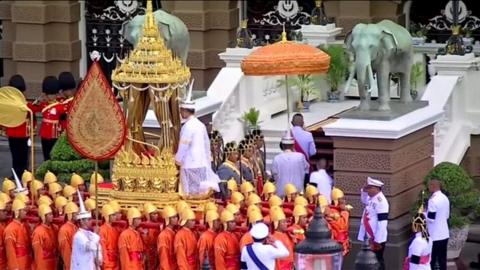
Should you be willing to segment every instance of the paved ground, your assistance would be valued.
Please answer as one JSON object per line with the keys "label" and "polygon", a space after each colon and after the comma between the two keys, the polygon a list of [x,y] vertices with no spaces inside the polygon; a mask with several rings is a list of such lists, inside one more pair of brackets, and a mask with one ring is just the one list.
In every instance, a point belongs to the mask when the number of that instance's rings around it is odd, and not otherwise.
{"label": "paved ground", "polygon": [[[3,178],[5,177],[9,177],[12,175],[11,170],[12,165],[11,162],[11,155],[9,150],[8,143],[7,139],[4,137],[0,137],[0,182],[3,182]],[[35,153],[35,166],[38,167],[38,166],[43,160],[43,156],[41,152],[41,148],[39,140],[37,144],[36,142]]]}

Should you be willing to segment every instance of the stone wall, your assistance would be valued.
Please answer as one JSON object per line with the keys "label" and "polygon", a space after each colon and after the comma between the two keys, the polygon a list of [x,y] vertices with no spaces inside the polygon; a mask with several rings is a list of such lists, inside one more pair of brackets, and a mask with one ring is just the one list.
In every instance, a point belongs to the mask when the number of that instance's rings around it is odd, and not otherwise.
{"label": "stone wall", "polygon": [[81,42],[78,36],[78,23],[80,19],[80,6],[78,1],[0,1],[0,17],[4,25],[4,38],[0,44],[0,57],[4,58],[4,80],[17,73],[23,75],[27,83],[27,97],[37,97],[41,91],[41,83],[44,77],[50,75],[56,76],[63,71],[71,71],[77,78],[79,71],[79,61],[81,57]]}
{"label": "stone wall", "polygon": [[219,70],[224,67],[224,63],[219,58],[218,54],[224,51],[227,46],[236,39],[236,32],[239,25],[239,11],[237,7],[237,1],[162,1],[163,8],[182,19],[189,29],[191,41],[187,64],[190,68],[195,80],[195,89],[207,89],[216,76]]}

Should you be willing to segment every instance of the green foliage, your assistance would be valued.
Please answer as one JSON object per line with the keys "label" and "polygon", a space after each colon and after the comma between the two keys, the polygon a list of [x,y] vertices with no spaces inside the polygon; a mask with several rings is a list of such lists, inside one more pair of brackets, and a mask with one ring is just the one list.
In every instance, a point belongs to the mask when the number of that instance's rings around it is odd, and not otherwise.
{"label": "green foliage", "polygon": [[248,110],[250,111],[244,112],[244,113],[241,118],[242,121],[247,124],[247,126],[254,128],[258,128],[260,123],[259,121],[260,111],[255,109],[254,107],[253,107]]}
{"label": "green foliage", "polygon": [[[451,228],[457,228],[471,223],[480,213],[480,192],[474,188],[474,183],[470,176],[458,165],[448,162],[442,162],[434,167],[425,178],[425,191],[428,195],[428,182],[432,179],[437,179],[442,182],[442,190],[448,197],[451,205],[449,223]],[[419,206],[422,200],[420,197],[416,205]]]}
{"label": "green foliage", "polygon": [[[89,160],[82,158],[82,156],[73,149],[69,143],[65,134],[62,134],[55,144],[51,152],[51,160],[44,161],[36,170],[36,176],[38,179],[42,179],[48,170],[55,174],[59,181],[69,183],[72,173],[76,173],[82,176],[87,182],[90,178],[90,176],[94,170],[95,165],[94,161]],[[109,161],[99,162],[100,174],[105,178],[110,178],[109,171]]]}
{"label": "green foliage", "polygon": [[301,101],[309,101],[310,96],[318,92],[318,89],[315,88],[314,81],[313,77],[310,75],[296,75],[298,76],[288,77],[286,80],[284,79],[278,81],[278,87],[280,87],[285,86],[288,81],[288,87],[295,86],[300,91],[301,95]]}
{"label": "green foliage", "polygon": [[52,160],[64,161],[68,161],[82,159],[81,155],[76,152],[71,146],[68,141],[66,134],[62,134],[58,139],[52,150],[50,154]]}
{"label": "green foliage", "polygon": [[417,83],[420,78],[423,74],[424,71],[422,65],[423,67],[422,63],[418,62],[414,64],[413,63],[411,70],[410,82],[412,90],[418,91],[417,90]]}
{"label": "green foliage", "polygon": [[343,46],[337,45],[332,45],[321,49],[330,56],[330,63],[329,70],[326,77],[327,81],[331,87],[331,91],[334,92],[338,90],[340,86],[346,79],[346,75],[348,74],[348,70],[350,63],[347,53]]}
{"label": "green foliage", "polygon": [[420,23],[416,23],[412,22],[410,25],[410,33],[412,37],[425,37],[430,29],[431,29],[431,26],[422,24]]}

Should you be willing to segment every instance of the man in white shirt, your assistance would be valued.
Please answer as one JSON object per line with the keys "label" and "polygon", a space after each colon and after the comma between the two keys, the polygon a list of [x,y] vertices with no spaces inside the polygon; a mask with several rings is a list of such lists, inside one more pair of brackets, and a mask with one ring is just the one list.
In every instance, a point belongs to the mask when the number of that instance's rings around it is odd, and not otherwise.
{"label": "man in white shirt", "polygon": [[318,160],[317,165],[317,171],[311,173],[309,182],[317,187],[317,189],[321,195],[324,195],[327,199],[330,204],[331,202],[331,193],[333,186],[333,180],[330,176],[326,171],[327,165],[327,160],[324,158],[322,158]]}
{"label": "man in white shirt", "polygon": [[270,235],[269,237],[269,231],[268,226],[263,223],[257,223],[251,227],[250,233],[255,243],[243,247],[241,254],[241,270],[275,270],[275,260],[279,258],[289,257],[289,251],[281,241],[275,239]]}
{"label": "man in white shirt", "polygon": [[91,217],[91,213],[86,210],[81,195],[77,190],[79,198],[80,210],[76,217],[76,218],[80,226],[73,238],[71,261],[71,270],[97,270],[101,269],[102,261],[103,261],[99,235],[90,231],[89,230],[89,224]]}
{"label": "man in white shirt", "polygon": [[292,135],[297,145],[295,148],[296,151],[304,154],[307,161],[311,158],[310,157],[316,154],[316,148],[314,140],[311,132],[306,131],[304,128],[304,120],[302,114],[298,113],[293,116],[291,124],[292,122],[292,127],[293,125],[292,131]]}
{"label": "man in white shirt", "polygon": [[297,188],[298,192],[302,192],[304,188],[304,182],[305,174],[307,174],[309,169],[309,165],[303,154],[293,151],[294,147],[294,141],[289,132],[286,132],[285,136],[282,139],[281,144],[283,152],[275,156],[272,162],[271,170],[273,179],[275,180],[277,188],[277,196],[284,197],[284,188],[286,184],[291,183]]}
{"label": "man in white shirt", "polygon": [[210,141],[207,130],[204,124],[194,116],[195,110],[195,104],[191,99],[192,83],[189,89],[186,99],[180,102],[180,113],[184,123],[181,129],[178,149],[175,158],[176,162],[180,167],[180,182],[179,193],[184,194],[188,196],[208,193],[210,189],[219,192],[219,178],[213,171],[211,167],[211,156]]}
{"label": "man in white shirt", "polygon": [[[431,269],[447,270],[447,248],[449,236],[448,220],[450,213],[450,202],[446,195],[441,192],[441,182],[436,179],[429,180],[428,187],[431,195],[428,201],[426,217],[427,217],[427,226],[431,241],[433,241],[431,261]],[[434,268],[437,263],[439,268]]]}
{"label": "man in white shirt", "polygon": [[381,181],[368,177],[366,186],[361,189],[361,200],[365,207],[362,216],[358,237],[358,241],[363,241],[368,238],[371,249],[375,254],[380,264],[380,270],[384,270],[385,268],[383,255],[388,234],[387,229],[388,222],[389,204],[386,198],[381,190],[384,184]]}

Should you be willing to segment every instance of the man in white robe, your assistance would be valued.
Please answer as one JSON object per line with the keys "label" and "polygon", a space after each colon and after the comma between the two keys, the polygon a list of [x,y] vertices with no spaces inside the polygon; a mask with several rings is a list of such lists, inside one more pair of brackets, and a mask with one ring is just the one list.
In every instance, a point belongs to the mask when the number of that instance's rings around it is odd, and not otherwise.
{"label": "man in white robe", "polygon": [[318,170],[311,173],[309,182],[312,184],[316,185],[317,189],[321,195],[324,195],[327,199],[330,204],[331,202],[331,194],[333,186],[333,180],[327,172],[326,170],[327,166],[327,160],[323,158],[322,158],[317,162],[317,166]]}
{"label": "man in white robe", "polygon": [[286,184],[291,183],[296,187],[299,192],[302,192],[304,188],[304,178],[309,169],[309,165],[303,154],[294,151],[294,141],[289,132],[282,138],[281,144],[283,152],[275,156],[273,160],[271,169],[273,178],[276,182],[278,196],[283,197],[284,195],[284,188]]}
{"label": "man in white robe", "polygon": [[80,193],[78,193],[80,206],[80,211],[76,218],[79,223],[79,228],[73,238],[71,261],[71,270],[100,270],[103,261],[99,235],[88,230],[91,217],[91,213],[86,210]]}
{"label": "man in white robe", "polygon": [[212,158],[210,148],[210,141],[207,130],[204,124],[194,116],[195,110],[195,104],[191,99],[191,90],[191,85],[186,100],[180,101],[180,113],[184,123],[181,129],[180,134],[179,146],[175,158],[176,162],[180,167],[180,193],[188,196],[208,193],[210,189],[219,192],[219,178],[213,171],[211,167]]}

